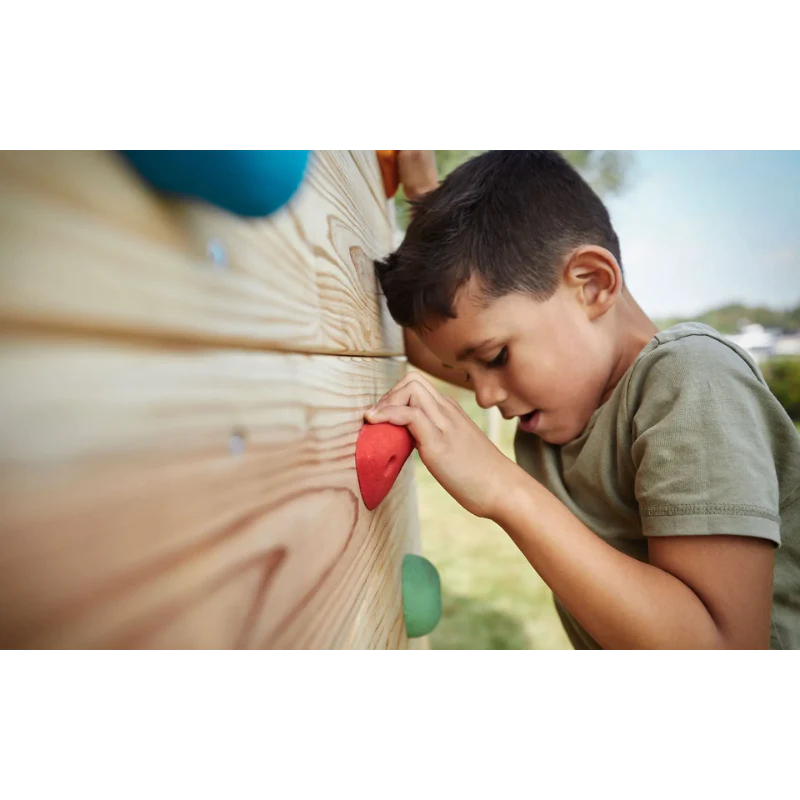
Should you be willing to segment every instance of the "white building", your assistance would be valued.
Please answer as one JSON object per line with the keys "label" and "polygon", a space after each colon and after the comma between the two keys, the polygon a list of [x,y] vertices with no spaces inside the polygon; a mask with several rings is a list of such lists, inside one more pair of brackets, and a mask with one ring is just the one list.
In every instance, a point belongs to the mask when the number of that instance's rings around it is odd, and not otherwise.
{"label": "white building", "polygon": [[779,338],[775,346],[775,355],[789,355],[800,356],[800,333],[795,333],[791,334],[786,334]]}
{"label": "white building", "polygon": [[784,333],[780,330],[766,329],[758,324],[744,323],[739,326],[739,333],[734,335],[727,335],[726,338],[749,352],[757,362],[762,362],[774,356],[783,355],[800,355],[800,333]]}

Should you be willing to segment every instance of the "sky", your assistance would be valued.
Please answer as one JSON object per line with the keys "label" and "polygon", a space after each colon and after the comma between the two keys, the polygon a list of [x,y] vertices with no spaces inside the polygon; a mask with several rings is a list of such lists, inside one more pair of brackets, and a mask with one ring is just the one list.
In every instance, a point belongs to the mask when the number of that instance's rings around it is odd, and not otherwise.
{"label": "sky", "polygon": [[641,307],[652,317],[690,316],[721,305],[738,302],[781,309],[800,305],[800,151],[635,151],[628,189],[618,196],[605,199],[619,238],[626,282]]}

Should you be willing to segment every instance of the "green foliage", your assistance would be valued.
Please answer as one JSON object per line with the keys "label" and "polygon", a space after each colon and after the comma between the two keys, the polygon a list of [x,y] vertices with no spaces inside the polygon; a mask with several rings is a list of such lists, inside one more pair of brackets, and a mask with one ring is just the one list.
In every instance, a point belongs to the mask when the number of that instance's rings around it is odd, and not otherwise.
{"label": "green foliage", "polygon": [[618,194],[626,188],[632,175],[634,160],[632,151],[602,150],[580,150],[576,151],[562,150],[562,154],[581,174],[600,196]]}
{"label": "green foliage", "polygon": [[480,150],[469,150],[465,151],[453,150],[438,150],[433,152],[435,153],[437,168],[440,180],[444,179],[455,169],[468,160],[486,151]]}
{"label": "green foliage", "polygon": [[[633,159],[631,151],[562,150],[560,151],[601,196],[618,193],[624,189],[630,176]],[[482,150],[437,150],[434,151],[440,180],[445,178],[455,169],[468,160],[486,151]],[[408,223],[409,215],[409,207],[401,187],[396,196],[398,225],[404,230]]]}
{"label": "green foliage", "polygon": [[738,321],[745,320],[762,325],[766,328],[780,328],[786,330],[800,329],[800,305],[792,309],[782,310],[777,310],[760,307],[752,307],[739,304],[734,304],[710,310],[699,316],[688,318],[670,318],[655,321],[659,327],[664,329],[684,321],[695,321],[707,324],[724,334],[736,334]]}
{"label": "green foliage", "polygon": [[762,372],[771,390],[793,420],[800,421],[800,358],[782,357],[772,359],[762,365]]}

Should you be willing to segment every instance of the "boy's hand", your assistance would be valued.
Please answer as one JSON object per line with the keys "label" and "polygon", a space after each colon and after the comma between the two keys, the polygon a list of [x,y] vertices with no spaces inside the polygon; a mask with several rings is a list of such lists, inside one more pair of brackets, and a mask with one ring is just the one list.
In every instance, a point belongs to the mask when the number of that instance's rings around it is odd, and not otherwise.
{"label": "boy's hand", "polygon": [[407,198],[412,200],[438,187],[438,177],[434,151],[423,151],[399,150],[397,157],[400,182]]}
{"label": "boy's hand", "polygon": [[519,468],[496,447],[453,399],[443,396],[422,374],[411,372],[395,385],[365,416],[369,423],[387,422],[407,427],[414,438],[422,461],[445,490],[470,512],[480,517],[493,518],[498,509],[504,486],[508,485],[511,471]]}
{"label": "boy's hand", "polygon": [[397,190],[402,186],[406,196],[410,200],[414,200],[421,195],[431,192],[439,186],[439,176],[436,164],[436,157],[433,150],[378,150],[378,161],[383,179],[383,186],[386,191],[386,197],[391,198],[397,194]]}

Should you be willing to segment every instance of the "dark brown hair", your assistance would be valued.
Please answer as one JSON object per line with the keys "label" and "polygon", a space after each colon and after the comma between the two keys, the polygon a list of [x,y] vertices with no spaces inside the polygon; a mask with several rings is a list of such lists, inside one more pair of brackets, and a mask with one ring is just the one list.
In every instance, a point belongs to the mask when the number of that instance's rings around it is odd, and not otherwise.
{"label": "dark brown hair", "polygon": [[552,296],[558,286],[563,259],[572,249],[585,244],[603,246],[621,263],[619,242],[604,204],[580,175],[557,151],[488,151],[459,166],[439,187],[412,204],[412,221],[398,250],[376,264],[379,280],[393,318],[402,326],[419,329],[435,318],[453,318],[456,292],[473,276],[477,277],[488,299],[516,292],[527,293],[542,301]]}

